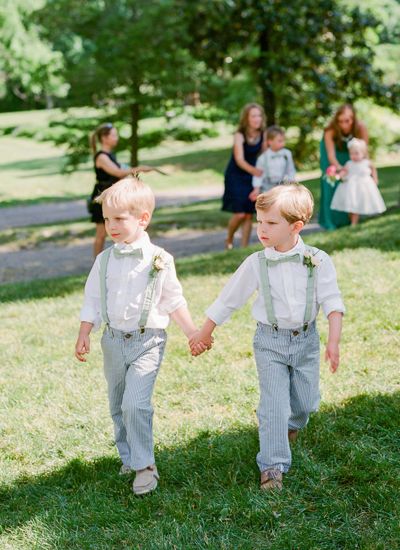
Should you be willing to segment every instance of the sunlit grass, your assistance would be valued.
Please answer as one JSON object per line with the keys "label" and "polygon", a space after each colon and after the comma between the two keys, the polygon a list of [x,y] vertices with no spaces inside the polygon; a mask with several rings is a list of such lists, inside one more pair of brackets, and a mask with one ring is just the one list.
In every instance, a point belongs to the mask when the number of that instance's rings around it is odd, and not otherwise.
{"label": "sunlit grass", "polygon": [[[214,349],[196,360],[189,357],[184,337],[175,326],[170,326],[168,348],[154,394],[156,455],[161,477],[160,489],[148,499],[134,499],[128,484],[117,475],[119,464],[112,442],[112,432],[103,377],[98,334],[93,336],[93,347],[88,365],[77,364],[73,356],[84,277],[0,286],[2,325],[0,378],[2,419],[0,446],[1,505],[0,510],[0,547],[5,548],[55,548],[230,549],[361,549],[397,548],[400,534],[398,501],[400,464],[398,411],[400,405],[398,359],[400,336],[399,285],[400,253],[395,228],[400,216],[398,212],[362,224],[359,228],[309,235],[306,240],[331,252],[347,309],[344,325],[341,366],[335,376],[321,363],[322,406],[294,447],[294,462],[281,494],[267,495],[259,493],[255,454],[258,446],[255,412],[259,392],[251,345],[254,327],[249,304],[234,315],[230,322],[217,329]],[[176,262],[195,321],[202,322],[203,312],[248,251],[235,250],[231,253],[209,254]],[[320,317],[321,346],[326,341],[327,323]]]}

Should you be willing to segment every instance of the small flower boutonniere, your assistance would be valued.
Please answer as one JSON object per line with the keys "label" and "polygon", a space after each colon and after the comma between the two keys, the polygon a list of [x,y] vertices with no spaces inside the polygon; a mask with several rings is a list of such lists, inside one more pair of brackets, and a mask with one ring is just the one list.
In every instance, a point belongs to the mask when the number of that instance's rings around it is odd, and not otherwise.
{"label": "small flower boutonniere", "polygon": [[311,253],[307,251],[305,252],[304,253],[303,264],[308,268],[310,276],[311,274],[313,269],[319,266],[320,265],[320,261],[314,257],[316,256],[312,254]]}
{"label": "small flower boutonniere", "polygon": [[154,272],[158,272],[164,269],[165,267],[165,263],[161,255],[158,255],[154,257],[153,261],[152,268]]}

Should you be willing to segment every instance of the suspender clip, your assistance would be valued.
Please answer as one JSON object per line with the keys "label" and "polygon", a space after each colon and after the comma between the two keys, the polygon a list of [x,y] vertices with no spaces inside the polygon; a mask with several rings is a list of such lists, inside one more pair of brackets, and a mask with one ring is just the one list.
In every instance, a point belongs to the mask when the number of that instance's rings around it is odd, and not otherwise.
{"label": "suspender clip", "polygon": [[306,331],[308,329],[309,323],[307,322],[306,321],[303,325],[303,331]]}
{"label": "suspender clip", "polygon": [[273,323],[272,326],[272,328],[276,331],[278,331],[278,325],[277,323]]}
{"label": "suspender clip", "polygon": [[143,334],[145,331],[145,327],[141,326],[140,329],[140,334]]}

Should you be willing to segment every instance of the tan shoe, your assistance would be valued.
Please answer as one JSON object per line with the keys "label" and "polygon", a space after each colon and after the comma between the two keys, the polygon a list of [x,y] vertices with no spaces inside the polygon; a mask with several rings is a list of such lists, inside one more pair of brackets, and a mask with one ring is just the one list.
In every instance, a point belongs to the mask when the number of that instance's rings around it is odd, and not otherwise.
{"label": "tan shoe", "polygon": [[282,472],[276,469],[269,469],[261,472],[261,477],[260,490],[282,490],[282,479],[283,477]]}
{"label": "tan shoe", "polygon": [[298,430],[290,429],[288,431],[288,436],[289,442],[293,443],[296,441],[298,434]]}
{"label": "tan shoe", "polygon": [[156,489],[158,483],[159,477],[157,467],[154,465],[141,470],[136,471],[136,476],[132,488],[134,494],[139,495],[143,495],[148,493]]}

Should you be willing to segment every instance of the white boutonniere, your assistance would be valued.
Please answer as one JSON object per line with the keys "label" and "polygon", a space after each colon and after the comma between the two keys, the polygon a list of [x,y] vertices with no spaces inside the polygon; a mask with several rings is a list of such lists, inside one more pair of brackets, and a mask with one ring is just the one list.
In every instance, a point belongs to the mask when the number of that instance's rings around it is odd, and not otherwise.
{"label": "white boutonniere", "polygon": [[158,272],[164,269],[165,267],[165,263],[161,255],[158,255],[154,257],[152,267],[153,271]]}
{"label": "white boutonniere", "polygon": [[312,270],[320,265],[320,260],[316,259],[314,255],[307,251],[304,253],[303,264],[309,269],[310,273]]}

